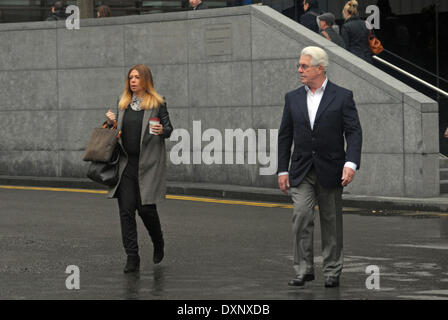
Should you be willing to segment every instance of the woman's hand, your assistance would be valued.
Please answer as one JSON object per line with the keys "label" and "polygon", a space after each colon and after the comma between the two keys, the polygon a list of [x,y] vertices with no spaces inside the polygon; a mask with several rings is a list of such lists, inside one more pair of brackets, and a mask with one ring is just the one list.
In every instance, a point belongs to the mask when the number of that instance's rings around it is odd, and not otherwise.
{"label": "woman's hand", "polygon": [[111,125],[113,124],[113,123],[116,119],[116,115],[109,109],[107,113],[106,112],[107,123]]}
{"label": "woman's hand", "polygon": [[155,124],[157,125],[152,125],[151,128],[154,135],[158,135],[163,134],[163,128],[162,124]]}

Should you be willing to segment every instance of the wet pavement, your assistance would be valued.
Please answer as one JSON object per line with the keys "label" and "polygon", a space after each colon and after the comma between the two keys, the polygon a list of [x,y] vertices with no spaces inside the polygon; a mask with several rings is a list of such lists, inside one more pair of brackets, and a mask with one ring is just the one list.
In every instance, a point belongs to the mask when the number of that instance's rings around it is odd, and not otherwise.
{"label": "wet pavement", "polygon": [[[288,287],[287,283],[293,276],[291,223],[292,209],[276,208],[182,200],[168,200],[158,206],[166,243],[166,257],[160,265],[152,265],[152,245],[139,217],[138,225],[141,265],[141,273],[128,275],[122,273],[125,257],[121,242],[118,212],[116,201],[105,199],[105,195],[90,193],[0,189],[0,299],[206,299],[235,300],[346,299],[448,299],[448,217],[442,214],[422,215],[415,212],[373,212],[369,210],[347,209],[344,215],[344,245],[345,261],[340,288],[324,288],[321,268],[320,229],[317,215],[315,230],[315,247],[316,279],[300,288]],[[80,271],[80,290],[66,289],[66,280],[70,275],[65,272],[68,265],[78,266]],[[370,274],[366,274],[366,266],[377,265],[380,272],[379,289],[366,289],[366,281]]]}

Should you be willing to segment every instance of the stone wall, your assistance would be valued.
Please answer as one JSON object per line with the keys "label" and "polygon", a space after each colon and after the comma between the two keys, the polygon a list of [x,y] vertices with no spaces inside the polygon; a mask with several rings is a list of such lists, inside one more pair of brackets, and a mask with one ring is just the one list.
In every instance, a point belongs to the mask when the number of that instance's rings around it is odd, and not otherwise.
{"label": "stone wall", "polygon": [[[225,164],[225,129],[254,129],[258,143],[262,128],[273,134],[280,124],[285,93],[300,86],[296,65],[301,49],[312,44],[326,48],[330,57],[329,78],[337,84],[353,90],[363,129],[364,141],[361,169],[346,192],[363,195],[418,196],[435,196],[439,194],[438,151],[438,108],[437,103],[268,7],[250,6],[209,10],[82,20],[80,30],[66,30],[64,22],[43,22],[0,25],[0,133],[0,175],[71,177],[85,177],[87,165],[81,159],[92,128],[101,123],[108,108],[115,109],[117,97],[121,94],[127,70],[136,63],[147,64],[153,72],[156,88],[166,99],[173,124],[176,129],[185,129],[190,136],[191,163],[174,165],[172,148],[179,148],[179,141],[168,141],[169,180],[207,182],[263,187],[276,187],[276,175],[260,175],[260,169],[266,167],[247,145],[235,155],[244,157],[244,164]],[[223,150],[213,155],[222,159],[222,164],[205,164],[200,154],[201,146],[192,142],[194,133],[201,134],[209,128],[218,129],[207,133],[221,134]],[[211,142],[203,141],[202,149]]]}

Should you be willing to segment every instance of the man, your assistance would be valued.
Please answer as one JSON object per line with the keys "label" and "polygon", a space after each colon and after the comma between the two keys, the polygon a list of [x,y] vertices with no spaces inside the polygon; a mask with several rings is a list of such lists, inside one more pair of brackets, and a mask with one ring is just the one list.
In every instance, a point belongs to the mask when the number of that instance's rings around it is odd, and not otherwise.
{"label": "man", "polygon": [[190,5],[193,7],[193,10],[199,10],[208,9],[207,5],[200,0],[189,0]]}
{"label": "man", "polygon": [[[287,284],[294,286],[303,286],[306,281],[314,280],[313,246],[314,206],[318,203],[321,228],[323,266],[326,287],[338,287],[343,264],[342,219],[342,191],[352,180],[356,171],[360,166],[362,132],[352,92],[334,84],[327,79],[326,72],[329,63],[327,53],[319,47],[306,47],[301,53],[298,68],[303,86],[286,94],[283,115],[278,137],[278,183],[281,190],[286,193],[289,186],[294,204],[293,219],[294,254],[294,268],[297,276]],[[346,153],[344,149],[344,135],[347,144]],[[294,150],[291,157],[292,142],[294,142]],[[290,158],[291,164],[288,172]]]}
{"label": "man", "polygon": [[311,30],[317,33],[319,33],[319,27],[317,23],[317,17],[322,13],[319,9],[319,5],[317,0],[303,0],[303,8],[305,13],[300,17],[299,22],[306,27]]}
{"label": "man", "polygon": [[64,8],[63,1],[56,1],[54,5],[52,7],[51,12],[46,20],[46,21],[50,21],[65,20],[67,17],[67,15]]}
{"label": "man", "polygon": [[318,19],[321,31],[320,34],[329,40],[344,48],[345,48],[345,44],[344,41],[340,35],[335,31],[333,27],[335,22],[335,17],[332,13],[328,12],[318,16]]}

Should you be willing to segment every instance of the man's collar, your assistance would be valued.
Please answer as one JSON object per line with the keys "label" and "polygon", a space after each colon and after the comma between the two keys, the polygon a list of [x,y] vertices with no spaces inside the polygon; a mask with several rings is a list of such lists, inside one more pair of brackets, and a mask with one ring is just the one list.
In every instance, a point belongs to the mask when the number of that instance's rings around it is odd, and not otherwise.
{"label": "man's collar", "polygon": [[[326,76],[325,80],[320,88],[317,89],[314,94],[320,91],[325,91],[325,89],[328,83],[328,79]],[[305,89],[307,93],[311,91],[309,87],[306,85],[305,84]]]}

